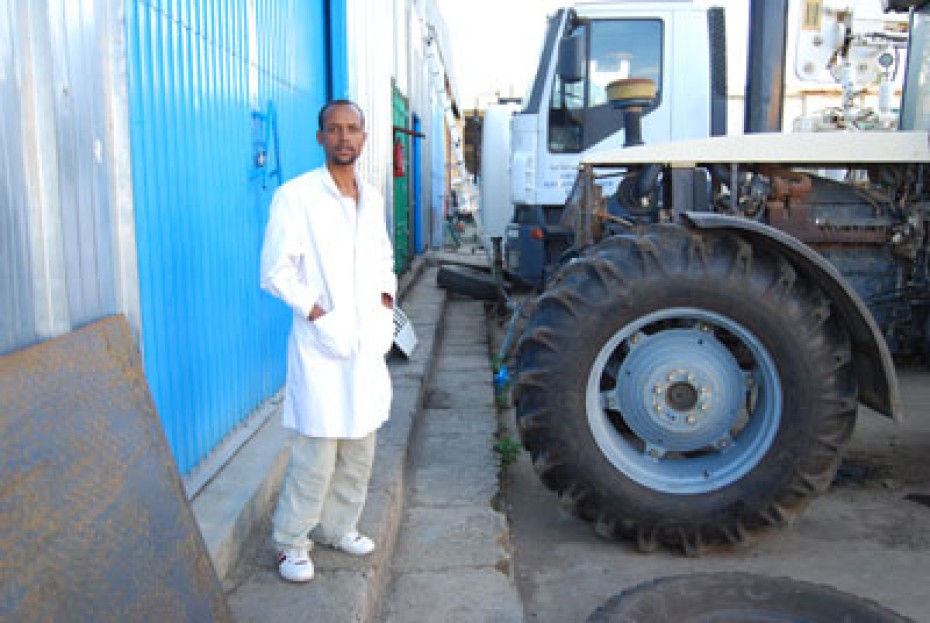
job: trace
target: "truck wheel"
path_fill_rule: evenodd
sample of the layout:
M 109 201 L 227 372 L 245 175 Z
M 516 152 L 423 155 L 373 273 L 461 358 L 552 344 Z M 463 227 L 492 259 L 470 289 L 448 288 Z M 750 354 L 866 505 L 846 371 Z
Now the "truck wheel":
M 839 465 L 841 449 L 852 434 L 858 402 L 848 336 L 831 314 L 829 300 L 782 258 L 731 234 L 693 232 L 666 224 L 639 236 L 611 238 L 561 270 L 540 298 L 518 344 L 515 396 L 519 432 L 544 484 L 555 491 L 569 511 L 593 523 L 598 534 L 610 538 L 635 538 L 641 550 L 652 551 L 660 544 L 682 547 L 688 555 L 698 555 L 707 542 L 743 543 L 748 531 L 789 521 L 818 493 L 827 489 Z
M 842 592 L 828 586 L 799 581 L 784 577 L 774 577 L 745 573 L 702 573 L 692 575 L 663 578 L 636 586 L 613 597 L 587 618 L 587 623 L 619 623 L 623 622 L 650 623 L 716 621 L 830 623 L 838 621 L 868 621 L 872 623 L 906 623 L 910 620 L 866 599 Z

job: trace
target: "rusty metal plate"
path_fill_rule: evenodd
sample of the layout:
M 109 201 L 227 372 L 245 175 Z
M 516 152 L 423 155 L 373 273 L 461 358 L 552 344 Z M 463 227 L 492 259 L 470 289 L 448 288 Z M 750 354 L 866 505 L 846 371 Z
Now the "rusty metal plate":
M 232 621 L 232 617 L 188 502 L 156 413 L 126 321 L 122 316 L 115 316 L 33 347 L 0 358 L 0 618 L 4 621 Z

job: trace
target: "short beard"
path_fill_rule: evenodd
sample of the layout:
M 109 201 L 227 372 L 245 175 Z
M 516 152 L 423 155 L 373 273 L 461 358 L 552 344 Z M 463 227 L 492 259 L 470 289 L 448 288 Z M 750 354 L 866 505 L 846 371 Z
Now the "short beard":
M 334 153 L 331 157 L 333 163 L 339 166 L 344 166 L 353 165 L 357 160 L 358 154 L 353 152 L 350 156 L 345 157 L 341 157 Z

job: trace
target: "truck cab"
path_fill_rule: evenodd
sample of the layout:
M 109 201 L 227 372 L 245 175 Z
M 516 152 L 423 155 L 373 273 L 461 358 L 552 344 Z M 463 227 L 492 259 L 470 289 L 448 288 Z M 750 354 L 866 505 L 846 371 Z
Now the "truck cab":
M 655 82 L 657 94 L 653 105 L 643 112 L 642 133 L 651 144 L 725 134 L 726 103 L 723 9 L 710 9 L 688 0 L 668 0 L 653 2 L 614 2 L 580 3 L 561 9 L 549 18 L 538 70 L 523 106 L 511 119 L 509 163 L 484 161 L 484 167 L 497 166 L 510 170 L 509 196 L 482 196 L 483 210 L 512 210 L 512 220 L 504 232 L 486 232 L 504 238 L 504 265 L 511 277 L 537 287 L 568 244 L 567 232 L 562 232 L 558 224 L 563 206 L 575 178 L 580 160 L 591 152 L 623 146 L 626 137 L 622 114 L 612 106 L 605 91 L 608 84 L 622 78 L 646 78 Z

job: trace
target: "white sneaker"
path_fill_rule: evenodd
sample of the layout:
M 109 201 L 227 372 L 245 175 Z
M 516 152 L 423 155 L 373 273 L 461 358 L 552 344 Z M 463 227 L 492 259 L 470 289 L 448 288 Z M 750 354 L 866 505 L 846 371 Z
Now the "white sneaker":
M 345 534 L 333 547 L 355 556 L 365 556 L 374 551 L 375 547 L 374 541 L 368 537 L 355 531 L 352 531 Z
M 314 568 L 307 551 L 302 549 L 287 549 L 278 554 L 279 567 L 278 567 L 280 576 L 286 580 L 294 582 L 306 582 L 310 580 L 314 577 Z

